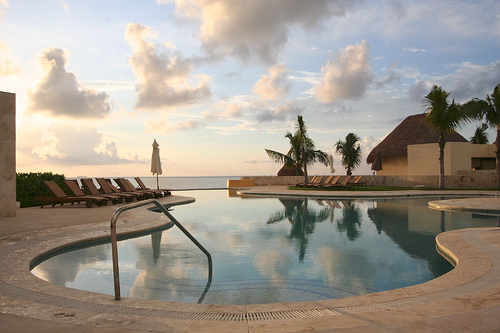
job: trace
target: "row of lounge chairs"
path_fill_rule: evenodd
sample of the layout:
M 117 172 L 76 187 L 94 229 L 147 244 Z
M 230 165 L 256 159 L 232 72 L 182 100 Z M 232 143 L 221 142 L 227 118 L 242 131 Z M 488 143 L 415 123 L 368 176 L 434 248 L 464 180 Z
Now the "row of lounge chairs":
M 295 185 L 295 187 L 318 188 L 326 188 L 343 186 L 347 186 L 358 185 L 362 184 L 361 179 L 362 181 L 363 176 L 349 176 L 332 175 L 328 176 L 313 176 L 309 183 L 300 183 Z
M 119 187 L 115 186 L 110 179 L 100 178 L 95 178 L 96 183 L 92 178 L 81 179 L 82 186 L 89 194 L 85 193 L 79 185 L 77 180 L 65 180 L 64 182 L 73 194 L 69 195 L 54 181 L 44 181 L 45 184 L 54 196 L 52 197 L 41 197 L 36 199 L 42 202 L 41 209 L 48 203 L 52 204 L 52 208 L 57 204 L 72 203 L 70 204 L 85 202 L 87 208 L 91 208 L 93 205 L 104 206 L 110 202 L 114 204 L 122 203 L 123 201 L 132 202 L 134 199 L 141 200 L 171 195 L 170 189 L 162 189 L 156 190 L 148 188 L 139 177 L 134 177 L 138 185 L 136 188 L 127 178 L 115 178 L 114 180 Z M 100 186 L 97 188 L 96 182 Z

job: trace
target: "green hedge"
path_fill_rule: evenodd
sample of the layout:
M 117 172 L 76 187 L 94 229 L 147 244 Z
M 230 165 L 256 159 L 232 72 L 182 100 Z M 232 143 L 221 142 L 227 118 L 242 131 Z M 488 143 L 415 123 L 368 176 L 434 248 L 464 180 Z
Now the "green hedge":
M 54 180 L 63 190 L 67 191 L 66 185 L 64 182 L 65 176 L 60 174 L 44 173 L 16 173 L 16 200 L 20 202 L 21 208 L 36 206 L 41 206 L 42 202 L 35 200 L 36 197 L 52 197 L 54 196 L 43 182 L 47 180 Z

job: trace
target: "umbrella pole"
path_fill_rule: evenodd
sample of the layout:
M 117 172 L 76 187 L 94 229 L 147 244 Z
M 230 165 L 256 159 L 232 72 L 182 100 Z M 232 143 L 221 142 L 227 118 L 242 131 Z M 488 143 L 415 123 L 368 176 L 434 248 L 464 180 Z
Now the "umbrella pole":
M 157 179 L 157 190 L 159 190 L 159 184 L 158 173 L 156 179 L 157 177 L 156 181 Z

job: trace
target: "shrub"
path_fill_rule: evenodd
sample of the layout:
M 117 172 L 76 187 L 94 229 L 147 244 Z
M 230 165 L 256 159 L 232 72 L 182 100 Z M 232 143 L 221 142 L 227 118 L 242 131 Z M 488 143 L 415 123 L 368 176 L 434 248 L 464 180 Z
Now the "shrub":
M 20 204 L 20 208 L 36 206 L 40 206 L 42 202 L 35 199 L 37 197 L 52 197 L 53 195 L 51 192 L 43 182 L 47 180 L 54 180 L 62 189 L 66 189 L 66 184 L 64 184 L 65 176 L 60 174 L 52 174 L 51 172 L 45 173 L 37 172 L 39 173 L 16 173 L 16 199 Z

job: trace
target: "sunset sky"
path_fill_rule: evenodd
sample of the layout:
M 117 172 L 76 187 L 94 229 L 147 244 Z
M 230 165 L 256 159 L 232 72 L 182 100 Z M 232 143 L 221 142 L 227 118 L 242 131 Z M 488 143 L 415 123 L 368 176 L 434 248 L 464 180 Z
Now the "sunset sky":
M 309 134 L 318 149 L 333 154 L 335 142 L 354 131 L 362 140 L 363 162 L 356 174 L 371 174 L 366 158 L 371 149 L 407 116 L 423 112 L 422 100 L 434 83 L 443 87 L 459 103 L 475 97 L 484 99 L 500 81 L 500 1 L 379 1 L 317 0 L 81 0 L 0 0 L 0 90 L 17 94 L 17 172 L 55 172 L 69 176 L 148 176 L 153 140 L 159 142 L 164 176 L 274 175 L 281 168 L 267 157 L 264 148 L 286 152 L 290 146 L 284 135 L 292 129 L 298 114 L 303 115 Z M 458 131 L 469 139 L 478 123 L 473 123 Z M 309 174 L 328 174 L 328 167 L 316 164 Z M 338 156 L 334 155 L 337 173 L 344 173 Z M 490 143 L 495 139 L 495 131 L 489 130 Z

